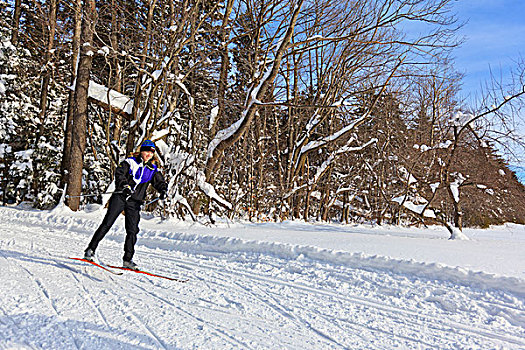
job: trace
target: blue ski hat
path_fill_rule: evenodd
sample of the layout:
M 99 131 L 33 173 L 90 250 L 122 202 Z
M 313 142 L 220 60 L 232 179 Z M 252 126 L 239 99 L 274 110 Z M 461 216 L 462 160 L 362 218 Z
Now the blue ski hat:
M 145 151 L 150 151 L 155 153 L 156 149 L 156 146 L 154 142 L 150 140 L 146 140 L 141 144 L 140 151 L 140 152 Z

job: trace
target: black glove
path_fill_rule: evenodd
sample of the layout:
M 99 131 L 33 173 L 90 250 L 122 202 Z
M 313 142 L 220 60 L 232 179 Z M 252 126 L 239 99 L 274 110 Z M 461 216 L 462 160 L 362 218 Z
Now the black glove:
M 133 191 L 129 185 L 128 185 L 124 186 L 124 187 L 122 192 L 126 199 L 130 197 L 133 193 Z
M 160 191 L 159 194 L 159 198 L 160 200 L 164 200 L 166 197 L 166 191 L 164 190 L 162 191 Z

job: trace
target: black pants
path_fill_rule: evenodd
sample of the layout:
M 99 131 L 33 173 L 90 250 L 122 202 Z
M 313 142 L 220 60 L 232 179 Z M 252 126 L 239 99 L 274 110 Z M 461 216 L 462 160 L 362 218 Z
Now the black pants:
M 130 200 L 126 201 L 121 194 L 114 194 L 110 199 L 107 212 L 100 226 L 95 232 L 91 241 L 87 249 L 95 251 L 99 243 L 104 237 L 112 226 L 122 211 L 124 210 L 125 214 L 125 223 L 126 235 L 124 247 L 124 252 L 123 261 L 131 261 L 134 254 L 134 247 L 137 240 L 137 235 L 139 231 L 138 225 L 140 220 L 140 212 L 141 202 Z

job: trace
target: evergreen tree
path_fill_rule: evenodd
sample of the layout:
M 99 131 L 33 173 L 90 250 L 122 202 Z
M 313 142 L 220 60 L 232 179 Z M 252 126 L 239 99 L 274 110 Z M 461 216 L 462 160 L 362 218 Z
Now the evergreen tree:
M 0 8 L 0 141 L 0 159 L 1 193 L 4 203 L 9 202 L 19 203 L 20 201 L 33 199 L 30 191 L 33 178 L 33 173 L 32 169 L 34 148 L 34 135 L 37 129 L 38 103 L 38 89 L 37 62 L 32 55 L 29 50 L 23 48 L 19 45 L 15 46 L 11 43 L 11 34 L 6 23 L 10 22 L 10 9 L 5 1 L 0 1 Z

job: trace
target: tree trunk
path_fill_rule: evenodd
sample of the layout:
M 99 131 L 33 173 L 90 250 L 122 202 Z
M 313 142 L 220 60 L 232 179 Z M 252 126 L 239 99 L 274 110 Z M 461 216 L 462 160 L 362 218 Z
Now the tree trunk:
M 72 130 L 73 122 L 74 90 L 70 90 L 69 93 L 67 114 L 64 135 L 64 140 L 63 153 L 61 165 L 61 180 L 62 186 L 68 182 L 68 170 L 70 166 Z M 75 26 L 72 41 L 71 80 L 71 85 L 74 85 L 76 78 L 78 67 L 78 62 L 80 43 L 82 12 L 82 0 L 75 0 L 75 15 L 74 20 Z
M 321 205 L 321 214 L 322 212 L 321 220 L 325 222 L 328 221 L 328 215 L 330 211 L 330 192 L 328 187 L 327 185 L 322 196 Z
M 20 22 L 21 14 L 21 0 L 15 0 L 13 19 L 12 26 L 11 38 L 11 42 L 14 46 L 18 43 L 18 39 Z
M 455 200 L 451 190 L 449 189 L 450 196 L 452 200 L 454 211 L 454 226 L 460 230 L 461 232 L 462 230 L 462 220 L 463 216 L 461 203 Z
M 83 12 L 84 16 L 82 22 L 81 43 L 82 43 L 78 68 L 78 73 L 76 82 L 73 112 L 74 121 L 72 130 L 71 155 L 67 193 L 70 196 L 80 196 L 82 185 L 82 177 L 84 154 L 86 146 L 86 128 L 87 124 L 88 92 L 92 62 L 92 41 L 96 18 L 95 0 L 84 0 L 83 7 Z M 80 201 L 79 197 L 73 197 L 68 199 L 68 206 L 74 211 L 78 210 Z

